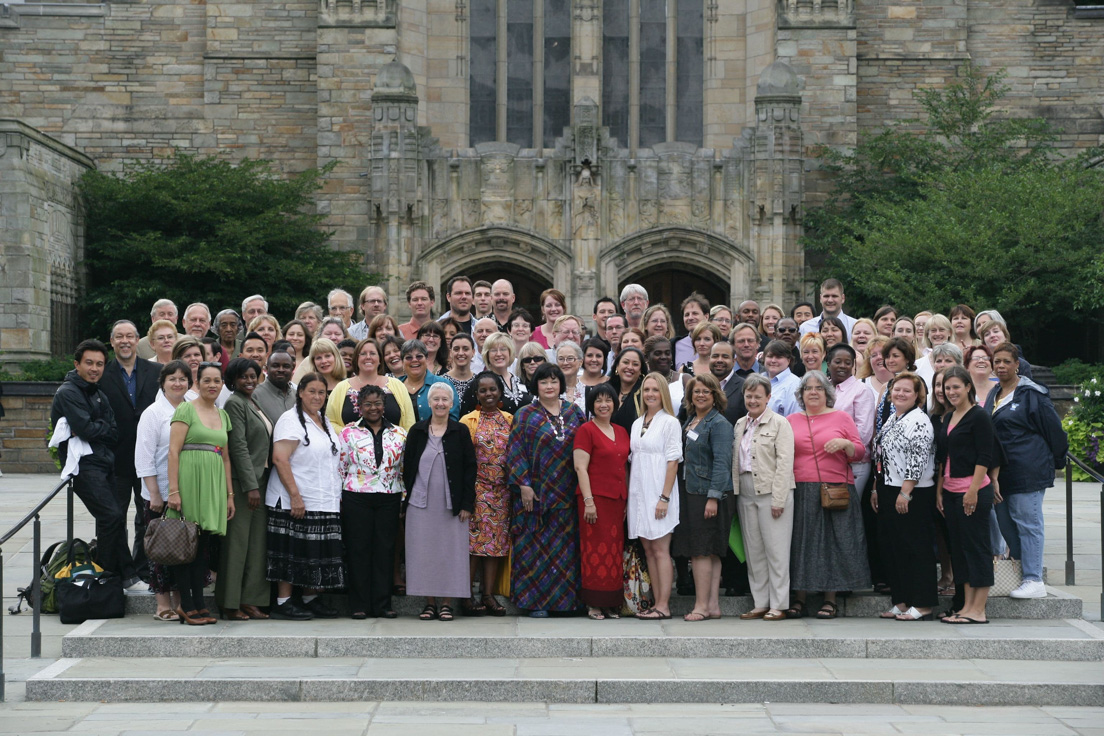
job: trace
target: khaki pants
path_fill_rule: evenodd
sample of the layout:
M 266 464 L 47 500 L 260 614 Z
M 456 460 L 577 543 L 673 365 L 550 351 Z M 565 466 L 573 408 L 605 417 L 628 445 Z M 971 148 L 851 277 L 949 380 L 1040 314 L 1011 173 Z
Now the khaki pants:
M 790 604 L 790 554 L 793 523 L 793 500 L 792 493 L 788 496 L 783 513 L 777 520 L 773 518 L 771 508 L 772 494 L 755 495 L 752 473 L 741 473 L 739 480 L 738 512 L 745 548 L 750 588 L 756 608 L 788 609 Z

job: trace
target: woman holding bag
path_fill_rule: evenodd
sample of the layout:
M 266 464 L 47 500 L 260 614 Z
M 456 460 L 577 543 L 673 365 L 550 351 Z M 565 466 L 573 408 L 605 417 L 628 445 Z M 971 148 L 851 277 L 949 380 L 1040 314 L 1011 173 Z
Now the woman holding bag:
M 180 404 L 172 418 L 168 467 L 169 492 L 168 503 L 170 510 L 166 515 L 174 518 L 179 516 L 197 523 L 200 529 L 195 557 L 190 563 L 171 566 L 172 574 L 180 594 L 183 613 L 179 622 L 194 626 L 217 623 L 204 604 L 204 588 L 208 571 L 209 541 L 212 534 L 225 535 L 228 520 L 233 518 L 235 509 L 232 488 L 231 467 L 227 443 L 231 422 L 226 412 L 214 405 L 223 387 L 221 362 L 202 362 L 197 369 L 198 399 Z
M 794 434 L 794 471 L 796 486 L 794 497 L 794 521 L 791 563 L 791 584 L 795 591 L 794 601 L 786 615 L 799 618 L 805 614 L 806 591 L 824 591 L 824 603 L 815 616 L 819 619 L 834 619 L 838 616 L 837 592 L 871 587 L 859 498 L 855 488 L 850 463 L 863 460 L 866 451 L 854 421 L 846 412 L 834 410 L 835 392 L 826 375 L 818 371 L 809 371 L 801 380 L 795 396 L 803 411 L 787 417 Z M 834 489 L 846 500 L 846 508 L 825 508 L 832 499 Z

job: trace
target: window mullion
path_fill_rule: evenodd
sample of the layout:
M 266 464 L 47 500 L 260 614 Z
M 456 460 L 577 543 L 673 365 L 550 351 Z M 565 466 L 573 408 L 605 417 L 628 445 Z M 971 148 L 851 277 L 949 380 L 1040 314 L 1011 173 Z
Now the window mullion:
M 544 121 L 544 41 L 545 33 L 544 0 L 533 0 L 533 148 L 542 147 L 544 139 L 543 133 Z

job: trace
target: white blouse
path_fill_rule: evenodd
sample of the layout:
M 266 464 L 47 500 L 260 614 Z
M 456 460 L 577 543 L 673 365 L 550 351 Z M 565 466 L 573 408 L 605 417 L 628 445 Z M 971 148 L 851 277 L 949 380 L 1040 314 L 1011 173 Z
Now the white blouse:
M 882 464 L 886 485 L 897 487 L 903 485 L 904 480 L 914 480 L 918 489 L 935 485 L 935 457 L 934 430 L 930 419 L 919 407 L 908 412 L 903 416 L 894 415 L 887 420 L 877 438 L 878 454 Z
M 134 456 L 136 476 L 140 479 L 148 477 L 155 477 L 163 502 L 168 500 L 168 461 L 171 419 L 176 410 L 160 390 L 154 403 L 143 411 L 138 423 Z M 144 500 L 151 500 L 146 485 L 142 482 L 141 495 Z
M 338 455 L 333 454 L 332 447 L 340 448 L 339 439 L 327 421 L 327 433 L 307 418 L 305 432 L 294 407 L 293 408 L 281 415 L 275 426 L 272 439 L 274 444 L 282 440 L 293 440 L 298 443 L 290 458 L 291 471 L 306 511 L 339 513 L 342 486 Z M 265 502 L 268 507 L 276 507 L 278 501 L 282 509 L 291 509 L 290 495 L 275 469 L 270 474 Z M 303 442 L 307 438 L 311 441 L 309 445 Z

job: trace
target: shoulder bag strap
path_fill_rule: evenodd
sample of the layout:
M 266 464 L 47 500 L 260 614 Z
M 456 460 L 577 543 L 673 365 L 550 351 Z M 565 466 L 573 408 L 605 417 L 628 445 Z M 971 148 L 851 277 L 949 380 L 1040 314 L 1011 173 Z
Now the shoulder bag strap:
M 810 434 L 810 445 L 813 452 L 814 463 L 816 464 L 818 479 L 818 483 L 823 484 L 815 447 L 815 444 L 813 440 L 813 430 L 810 417 L 807 412 L 805 414 Z

